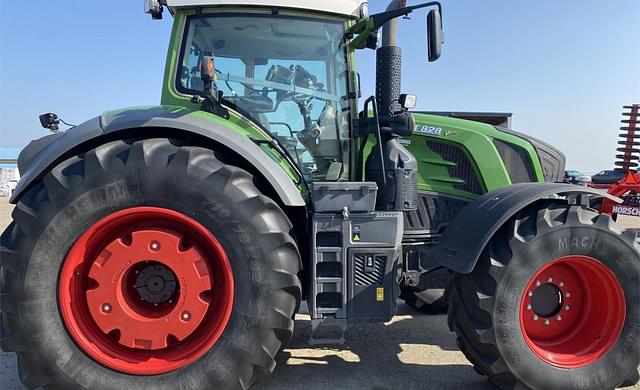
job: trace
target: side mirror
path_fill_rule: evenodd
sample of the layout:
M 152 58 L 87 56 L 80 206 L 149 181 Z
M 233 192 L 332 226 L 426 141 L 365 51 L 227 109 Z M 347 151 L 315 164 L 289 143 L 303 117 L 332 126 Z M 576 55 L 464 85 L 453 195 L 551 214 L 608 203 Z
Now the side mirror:
M 213 55 L 202 55 L 200 62 L 200 72 L 201 78 L 204 83 L 210 83 L 216 79 L 215 66 L 215 61 Z
M 217 78 L 214 53 L 207 49 L 200 57 L 199 69 L 200 73 L 200 79 L 203 85 L 203 96 L 199 95 L 192 96 L 192 103 L 201 104 L 201 109 L 229 120 L 229 112 L 221 103 L 223 96 L 222 91 L 219 91 L 216 84 Z
M 213 53 L 210 51 L 205 51 L 203 55 L 200 58 L 200 78 L 203 84 L 203 91 L 204 95 L 216 101 L 216 102 L 220 100 L 221 96 L 216 85 L 217 77 L 215 65 L 215 59 Z
M 428 62 L 435 62 L 441 55 L 441 49 L 444 42 L 443 35 L 441 13 L 437 10 L 432 10 L 428 13 L 427 20 L 427 40 Z

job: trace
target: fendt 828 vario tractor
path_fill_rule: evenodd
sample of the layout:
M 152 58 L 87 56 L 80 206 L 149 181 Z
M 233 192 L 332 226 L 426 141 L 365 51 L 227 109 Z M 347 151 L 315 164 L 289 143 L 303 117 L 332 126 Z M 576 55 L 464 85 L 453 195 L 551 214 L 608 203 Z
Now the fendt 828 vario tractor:
M 108 112 L 77 126 L 32 142 L 19 155 L 20 182 L 13 195 L 13 221 L 1 236 L 2 350 L 17 352 L 20 378 L 28 388 L 67 389 L 245 389 L 268 376 L 275 367 L 274 356 L 288 344 L 301 300 L 306 300 L 314 324 L 388 320 L 395 312 L 399 295 L 415 307 L 436 311 L 448 306 L 449 326 L 456 333 L 459 346 L 478 371 L 502 389 L 608 389 L 638 383 L 640 324 L 640 244 L 638 236 L 590 207 L 593 197 L 608 196 L 591 189 L 561 184 L 565 157 L 553 147 L 528 136 L 479 123 L 410 112 L 416 97 L 400 93 L 401 54 L 396 35 L 397 19 L 427 8 L 427 51 L 430 62 L 439 58 L 442 40 L 441 6 L 436 1 L 407 7 L 404 1 L 393 1 L 385 12 L 370 16 L 363 0 L 147 0 L 146 10 L 156 19 L 168 10 L 174 18 L 161 105 Z M 355 50 L 371 48 L 377 51 L 376 94 L 359 104 L 359 78 L 354 61 Z M 444 272 L 449 282 L 443 297 L 432 292 L 433 273 Z M 50 129 L 58 126 L 54 114 L 41 117 Z

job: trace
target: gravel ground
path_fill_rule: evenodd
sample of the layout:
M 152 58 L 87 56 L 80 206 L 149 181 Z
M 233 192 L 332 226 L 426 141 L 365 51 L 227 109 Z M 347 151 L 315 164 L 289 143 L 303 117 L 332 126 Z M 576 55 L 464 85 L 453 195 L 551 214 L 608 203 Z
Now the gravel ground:
M 342 389 L 417 389 L 421 388 L 444 389 L 490 390 L 495 388 L 475 372 L 461 353 L 457 350 L 454 335 L 447 329 L 445 316 L 427 316 L 418 314 L 409 307 L 402 305 L 399 314 L 386 324 L 360 324 L 349 328 L 345 345 L 310 347 L 307 342 L 310 332 L 309 315 L 297 315 L 294 339 L 278 358 L 278 366 L 271 378 L 255 388 L 261 390 L 291 390 L 303 387 L 307 390 Z M 0 388 L 4 390 L 14 390 L 22 388 L 18 379 L 14 354 L 0 352 Z M 4 198 L 0 198 L 0 232 L 9 223 L 11 207 Z M 640 218 L 630 218 L 621 222 L 628 227 L 640 228 Z M 629 390 L 640 390 L 639 384 Z

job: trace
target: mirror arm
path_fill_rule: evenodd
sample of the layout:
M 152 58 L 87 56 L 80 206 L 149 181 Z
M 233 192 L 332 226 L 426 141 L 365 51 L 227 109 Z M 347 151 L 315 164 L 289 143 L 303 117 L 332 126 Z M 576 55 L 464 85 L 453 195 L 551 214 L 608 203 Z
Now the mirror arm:
M 390 20 L 402 16 L 407 16 L 417 9 L 425 8 L 429 7 L 436 6 L 442 16 L 442 7 L 440 2 L 435 1 L 419 4 L 414 6 L 410 6 L 388 11 L 373 15 L 369 18 L 373 19 L 373 29 L 375 30 L 381 27 L 385 24 Z
M 194 95 L 192 98 L 192 103 L 196 104 L 200 104 L 202 112 L 203 111 L 209 112 L 225 119 L 231 118 L 229 112 L 221 103 L 223 92 L 213 88 L 213 80 L 203 81 L 204 86 L 202 95 Z

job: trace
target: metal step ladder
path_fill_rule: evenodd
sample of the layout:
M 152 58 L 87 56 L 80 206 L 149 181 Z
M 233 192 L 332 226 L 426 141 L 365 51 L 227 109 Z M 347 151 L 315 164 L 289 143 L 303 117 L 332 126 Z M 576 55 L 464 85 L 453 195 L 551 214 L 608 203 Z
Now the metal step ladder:
M 399 212 L 385 212 L 376 211 L 363 213 L 318 213 L 313 215 L 312 240 L 313 259 L 311 272 L 312 286 L 309 296 L 309 310 L 312 320 L 311 344 L 338 344 L 344 342 L 348 321 L 386 321 L 395 313 L 397 293 L 395 277 L 393 270 L 400 258 L 403 229 L 403 214 Z

